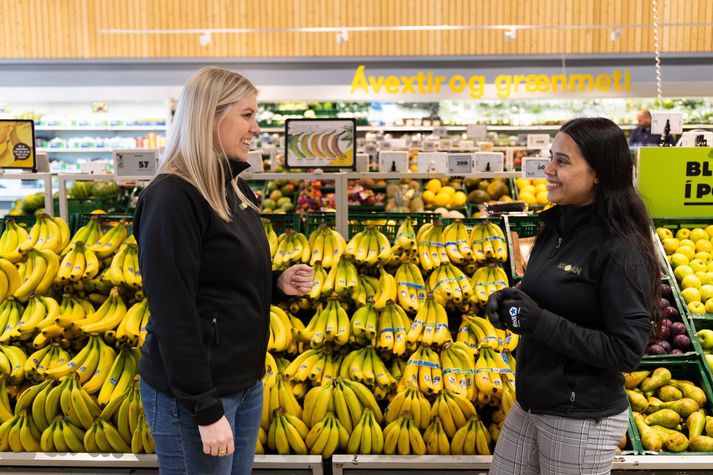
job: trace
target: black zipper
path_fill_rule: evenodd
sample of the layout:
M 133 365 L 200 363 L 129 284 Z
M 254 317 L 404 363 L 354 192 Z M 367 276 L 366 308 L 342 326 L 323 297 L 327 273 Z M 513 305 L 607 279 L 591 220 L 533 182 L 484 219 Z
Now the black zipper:
M 566 414 L 569 414 L 573 408 L 574 404 L 575 404 L 576 396 L 574 391 L 572 391 L 570 397 L 569 401 L 570 401 L 569 407 L 566 412 Z
M 220 335 L 218 327 L 217 315 L 215 314 L 214 314 L 212 319 L 212 323 L 214 338 L 214 342 L 216 346 L 220 346 Z

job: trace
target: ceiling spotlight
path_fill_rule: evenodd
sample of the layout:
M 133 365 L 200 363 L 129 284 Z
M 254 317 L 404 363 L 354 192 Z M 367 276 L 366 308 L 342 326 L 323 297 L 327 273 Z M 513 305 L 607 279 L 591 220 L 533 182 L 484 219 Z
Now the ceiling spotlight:
M 516 39 L 517 33 L 517 29 L 516 31 L 515 27 L 504 32 L 506 42 L 510 42 Z
M 610 40 L 611 42 L 615 42 L 621 38 L 621 35 L 622 33 L 620 29 L 616 29 L 612 31 L 610 35 Z
M 348 31 L 346 30 L 342 30 L 341 32 L 337 33 L 336 38 L 337 45 L 338 44 L 342 44 L 347 42 L 348 40 Z
M 212 41 L 212 36 L 210 31 L 206 31 L 201 35 L 199 37 L 199 42 L 201 46 L 205 46 L 209 45 Z

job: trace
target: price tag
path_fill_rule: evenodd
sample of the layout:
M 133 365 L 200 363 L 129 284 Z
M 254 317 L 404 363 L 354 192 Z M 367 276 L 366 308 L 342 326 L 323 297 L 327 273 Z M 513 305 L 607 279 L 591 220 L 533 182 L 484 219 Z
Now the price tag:
M 472 125 L 468 125 L 466 128 L 466 133 L 469 138 L 476 139 L 484 139 L 487 135 L 487 125 L 483 124 L 476 124 Z
M 249 151 L 247 161 L 250 165 L 249 171 L 252 173 L 260 173 L 264 172 L 264 164 L 261 151 Z
M 538 179 L 547 178 L 544 172 L 545 168 L 549 162 L 549 158 L 539 157 L 524 157 L 522 160 L 522 177 L 528 179 Z
M 449 174 L 454 175 L 459 175 L 468 174 L 472 173 L 473 161 L 473 154 L 448 154 L 448 170 Z
M 88 161 L 80 164 L 80 172 L 84 174 L 84 173 L 89 174 L 107 174 L 107 166 L 108 164 L 104 161 Z
M 441 151 L 450 151 L 452 148 L 452 140 L 450 139 L 440 139 L 438 142 L 438 150 Z
M 550 142 L 550 134 L 527 134 L 527 148 L 534 150 L 548 150 Z
M 418 156 L 418 171 L 422 173 L 428 173 L 432 172 L 439 173 L 447 173 L 449 164 L 447 153 L 439 152 L 420 152 Z
M 435 127 L 433 130 L 433 135 L 440 137 L 446 137 L 448 134 L 448 130 L 444 127 Z
M 158 154 L 157 150 L 151 149 L 128 149 L 126 150 L 114 150 L 113 153 L 115 176 L 117 180 L 128 179 L 142 179 L 149 180 L 156 175 L 158 167 Z
M 475 172 L 502 172 L 504 169 L 504 154 L 501 152 L 476 152 L 474 156 L 475 168 Z
M 666 124 L 668 121 L 670 129 L 669 134 L 682 134 L 682 129 L 683 113 L 679 112 L 670 112 L 654 111 L 650 113 L 652 116 L 651 133 L 654 134 L 660 135 L 664 134 Z
M 400 151 L 381 151 L 379 154 L 379 172 L 408 172 L 408 152 Z

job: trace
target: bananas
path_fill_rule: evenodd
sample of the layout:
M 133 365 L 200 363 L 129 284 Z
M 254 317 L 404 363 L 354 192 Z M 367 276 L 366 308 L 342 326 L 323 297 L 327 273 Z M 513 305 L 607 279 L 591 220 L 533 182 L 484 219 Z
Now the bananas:
M 95 242 L 89 241 L 85 241 L 89 246 L 89 250 L 93 251 L 98 259 L 104 259 L 115 254 L 128 235 L 127 223 L 124 221 L 120 221 L 113 226 L 110 230 L 99 237 Z
M 440 347 L 448 342 L 452 342 L 452 338 L 448 326 L 448 318 L 445 308 L 433 298 L 433 294 L 429 292 L 424 303 L 419 310 L 414 319 L 407 334 L 407 341 L 411 344 L 420 343 L 426 346 L 434 344 Z
M 356 263 L 372 267 L 380 263 L 382 265 L 388 263 L 391 257 L 392 248 L 386 236 L 373 226 L 367 226 L 365 230 L 355 234 L 346 246 L 343 254 L 353 257 Z
M 47 250 L 55 254 L 61 254 L 69 243 L 69 229 L 66 223 L 60 218 L 54 218 L 46 214 L 40 214 L 36 216 L 36 221 L 25 238 L 17 245 L 17 251 L 21 254 L 26 254 L 30 249 Z
M 422 393 L 415 389 L 408 388 L 396 394 L 389 404 L 385 414 L 385 419 L 387 423 L 392 423 L 401 416 L 406 414 L 410 414 L 419 429 L 424 429 L 428 426 L 431 419 L 431 405 Z
M 471 302 L 479 304 L 484 307 L 491 294 L 497 291 L 509 286 L 508 278 L 502 266 L 496 264 L 492 264 L 487 266 L 478 268 L 473 275 L 470 283 L 473 290 L 473 292 L 470 298 Z
M 125 286 L 132 289 L 138 290 L 142 288 L 142 278 L 139 267 L 138 256 L 138 248 L 134 236 L 130 236 L 119 246 L 118 251 L 114 256 L 108 269 L 108 278 L 114 286 Z
M 507 243 L 502 229 L 496 224 L 491 221 L 486 220 L 475 226 L 471 232 L 470 239 L 470 245 L 474 257 L 478 264 L 484 264 L 490 260 L 495 260 L 501 262 L 506 262 L 508 256 L 507 249 Z
M 398 453 L 400 455 L 425 455 L 427 452 L 425 443 L 412 416 L 408 412 L 386 426 L 383 432 L 384 440 L 384 453 L 387 455 L 394 455 Z
M 305 328 L 294 330 L 294 334 L 297 339 L 305 343 L 309 343 L 312 348 L 319 348 L 328 343 L 337 346 L 344 346 L 349 342 L 350 332 L 350 323 L 348 315 L 335 296 L 328 298 L 327 306 L 323 309 L 319 306 L 315 314 Z
M 397 386 L 397 391 L 402 391 L 407 388 L 413 388 L 417 389 L 427 396 L 438 394 L 443 390 L 443 378 L 442 369 L 438 353 L 424 346 L 420 345 L 407 361 L 402 377 Z
M 320 455 L 327 460 L 338 448 L 342 450 L 346 450 L 349 440 L 349 433 L 331 411 L 325 415 L 323 419 L 312 427 L 305 438 L 306 445 L 311 455 Z M 270 434 L 268 434 L 268 446 L 270 443 Z M 276 439 L 278 434 L 274 434 Z
M 452 438 L 451 443 L 451 455 L 491 455 L 491 451 L 490 447 L 492 443 L 492 437 L 485 427 L 483 422 L 476 417 L 473 417 L 468 420 L 467 424 L 459 429 Z
M 341 368 L 338 375 L 343 378 L 362 383 L 372 389 L 377 399 L 383 399 L 390 391 L 396 387 L 397 381 L 388 369 L 375 350 L 371 347 L 367 347 L 352 352 L 345 356 L 341 364 Z
M 72 249 L 77 242 L 81 242 L 92 245 L 98 242 L 102 236 L 103 232 L 98 216 L 93 215 L 85 226 L 79 228 L 61 254 L 64 256 Z
M 417 244 L 419 262 L 423 270 L 429 272 L 441 265 L 441 264 L 450 262 L 444 239 L 442 224 L 439 222 L 434 223 L 426 223 L 419 230 L 416 238 Z
M 389 299 L 379 313 L 377 323 L 377 338 L 375 348 L 381 351 L 389 352 L 395 356 L 403 355 L 406 351 L 407 347 L 407 342 L 406 333 L 411 326 L 411 320 L 402 308 Z M 379 309 L 378 305 L 375 303 L 374 308 Z
M 276 410 L 268 431 L 267 443 L 269 448 L 277 451 L 278 454 L 283 455 L 293 454 L 300 455 L 306 455 L 308 452 L 308 448 L 305 443 L 305 439 L 308 434 L 308 429 L 301 420 L 280 410 Z
M 309 241 L 311 252 L 309 263 L 313 267 L 319 262 L 324 269 L 329 269 L 338 264 L 347 246 L 346 242 L 339 232 L 329 227 L 325 224 L 321 224 L 315 231 L 310 234 Z
M 276 251 L 273 257 L 273 269 L 283 269 L 289 267 L 294 264 L 301 263 L 307 263 L 310 261 L 311 251 L 309 242 L 303 234 L 293 230 L 289 230 L 279 236 Z
M 383 431 L 375 419 L 372 411 L 368 408 L 363 411 L 361 418 L 352 431 L 347 444 L 346 451 L 350 454 L 380 454 L 383 450 L 384 440 Z
M 418 311 L 424 303 L 426 298 L 426 289 L 422 274 L 416 265 L 410 262 L 407 262 L 400 265 L 395 275 L 395 279 L 397 287 L 397 297 L 399 305 L 408 312 L 412 313 Z
M 7 219 L 5 222 L 5 228 L 0 238 L 0 257 L 8 260 L 12 263 L 17 263 L 23 258 L 18 249 L 19 245 L 27 239 L 28 233 L 24 228 L 18 225 L 14 219 Z
M 474 351 L 464 342 L 459 341 L 451 345 L 445 345 L 440 355 L 442 366 L 444 384 L 444 388 L 473 402 L 477 396 L 477 388 L 475 382 L 475 370 Z
M 269 219 L 261 218 L 261 221 L 263 225 L 263 229 L 266 235 L 268 241 L 270 252 L 270 256 L 274 257 L 277 250 L 278 241 L 278 237 L 276 233 L 273 228 L 272 223 Z

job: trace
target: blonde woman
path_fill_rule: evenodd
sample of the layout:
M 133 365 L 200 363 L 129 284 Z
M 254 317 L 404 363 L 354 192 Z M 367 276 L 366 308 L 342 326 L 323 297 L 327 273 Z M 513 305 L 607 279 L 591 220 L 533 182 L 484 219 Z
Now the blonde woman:
M 246 162 L 251 140 L 260 131 L 256 121 L 257 106 L 255 85 L 239 74 L 212 66 L 199 70 L 189 78 L 180 96 L 172 132 L 158 177 L 141 193 L 134 218 L 134 230 L 139 246 L 144 288 L 150 303 L 151 318 L 139 368 L 145 416 L 153 434 L 161 474 L 250 474 L 262 408 L 262 382 L 269 324 L 269 308 L 273 295 L 300 295 L 310 290 L 313 269 L 301 264 L 279 273 L 272 271 L 268 245 L 251 190 L 238 174 L 249 166 Z

